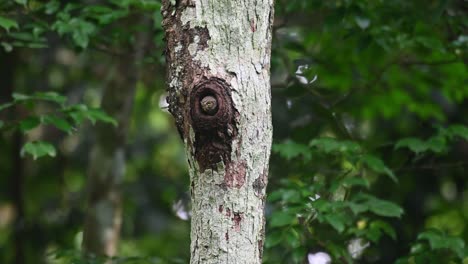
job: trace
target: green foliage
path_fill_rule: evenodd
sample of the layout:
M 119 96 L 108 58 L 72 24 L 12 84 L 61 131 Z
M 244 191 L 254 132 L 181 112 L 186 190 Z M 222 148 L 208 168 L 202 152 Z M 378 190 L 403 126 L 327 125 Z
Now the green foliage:
M 273 81 L 278 88 L 272 98 L 282 98 L 286 107 L 274 112 L 276 139 L 273 149 L 272 176 L 269 200 L 275 207 L 267 222 L 266 263 L 275 263 L 276 259 L 288 260 L 283 262 L 304 263 L 304 252 L 324 251 L 331 255 L 334 263 L 393 263 L 400 257 L 402 263 L 460 263 L 463 257 L 460 244 L 449 242 L 454 250 L 431 247 L 424 237 L 424 217 L 426 226 L 442 228 L 466 221 L 466 216 L 435 221 L 446 211 L 462 215 L 465 210 L 460 207 L 464 200 L 459 189 L 466 189 L 466 179 L 463 172 L 467 162 L 457 152 L 468 138 L 465 118 L 468 89 L 466 85 L 466 44 L 462 29 L 466 23 L 458 2 L 441 1 L 430 4 L 424 1 L 283 1 L 277 7 L 277 17 L 293 16 L 298 18 L 281 20 L 274 42 L 272 65 Z M 442 192 L 457 198 L 441 198 L 436 178 L 457 183 L 455 187 L 440 187 Z M 355 238 L 367 246 L 354 257 L 348 247 Z M 461 241 L 468 239 L 465 225 L 457 224 L 457 235 L 462 235 L 454 240 Z M 388 247 L 397 247 L 399 252 L 408 252 L 408 257 L 387 256 Z M 401 241 L 414 241 L 412 245 L 421 245 L 419 253 L 411 253 L 409 245 Z M 294 242 L 286 239 L 290 229 L 299 234 Z M 300 77 L 315 81 L 311 83 L 301 81 Z M 278 131 L 277 127 L 288 128 L 287 132 Z M 289 76 L 281 80 L 280 75 Z M 413 203 L 419 204 L 415 210 Z
M 310 160 L 311 158 L 311 153 L 308 147 L 301 144 L 298 144 L 289 140 L 285 142 L 280 144 L 276 144 L 272 147 L 273 151 L 275 151 L 281 154 L 285 159 L 290 160 L 297 157 L 301 156 L 305 158 L 306 160 Z
M 9 19 L 5 17 L 0 16 L 0 27 L 7 31 L 10 31 L 10 29 L 14 28 L 18 29 L 19 27 L 16 21 Z
M 78 47 L 85 48 L 89 45 L 89 39 L 96 31 L 96 27 L 91 23 L 83 19 L 71 17 L 69 13 L 59 13 L 58 18 L 59 18 L 52 27 L 52 29 L 57 31 L 60 36 L 68 35 L 67 34 L 71 35 L 74 42 Z
M 267 204 L 267 231 L 264 256 L 265 263 L 303 263 L 308 253 L 323 251 L 331 255 L 334 263 L 467 263 L 466 243 L 468 236 L 466 158 L 468 89 L 466 85 L 468 38 L 466 34 L 466 9 L 461 1 L 360 1 L 278 0 L 276 4 L 271 66 L 272 79 L 274 138 Z M 0 181 L 0 224 L 8 220 L 8 205 L 17 206 L 11 196 L 11 176 L 16 178 L 12 150 L 38 161 L 23 160 L 28 175 L 23 182 L 24 217 L 18 225 L 0 225 L 0 263 L 11 263 L 16 244 L 12 242 L 17 229 L 29 236 L 25 242 L 27 258 L 32 264 L 44 258 L 44 252 L 58 247 L 57 251 L 47 257 L 50 263 L 104 263 L 110 259 L 92 256 L 83 257 L 78 247 L 82 222 L 86 161 L 93 134 L 83 122 L 100 122 L 117 126 L 116 121 L 96 106 L 103 89 L 122 73 L 109 74 L 122 65 L 114 58 L 123 58 L 129 65 L 137 35 L 143 32 L 150 35 L 143 48 L 145 68 L 140 73 L 129 135 L 127 173 L 124 183 L 124 217 L 119 257 L 112 259 L 114 263 L 187 263 L 189 256 L 189 224 L 175 219 L 169 208 L 176 198 L 186 191 L 188 177 L 183 149 L 167 113 L 156 106 L 163 96 L 163 34 L 161 26 L 160 1 L 144 0 L 108 0 L 99 2 L 15 0 L 0 2 L 0 44 L 4 51 L 15 54 L 13 99 L 3 97 L 0 106 L 0 174 L 9 176 Z M 23 145 L 15 150 L 13 133 L 23 136 Z M 7 71 L 14 65 L 5 65 L 2 81 L 12 75 Z M 361 245 L 357 253 L 348 248 L 356 241 Z M 153 255 L 159 258 L 130 257 Z M 58 92 L 37 92 L 52 89 Z M 54 146 L 60 146 L 60 156 Z M 62 153 L 67 147 L 74 150 Z M 38 159 L 48 156 L 56 159 Z
M 268 224 L 271 234 L 267 236 L 266 245 L 267 249 L 281 245 L 289 249 L 291 256 L 297 251 L 304 251 L 316 243 L 331 252 L 335 252 L 334 257 L 352 258 L 346 250 L 347 241 L 356 238 L 361 238 L 374 243 L 378 243 L 384 233 L 391 238 L 396 240 L 396 232 L 390 224 L 380 218 L 401 218 L 404 209 L 394 203 L 380 199 L 370 194 L 367 194 L 361 191 L 368 188 L 370 182 L 356 176 L 351 177 L 337 178 L 323 185 L 323 177 L 311 182 L 297 178 L 292 181 L 284 181 L 282 188 L 272 192 L 269 196 L 269 201 L 275 204 L 280 204 L 282 209 L 278 209 L 271 214 Z M 338 199 L 334 196 L 343 186 L 348 194 L 347 200 Z M 290 230 L 297 238 L 288 240 L 289 233 L 285 230 Z
M 90 41 L 93 40 L 93 47 L 99 46 L 100 49 L 105 46 L 112 49 L 124 42 L 127 44 L 133 41 L 131 32 L 126 31 L 123 27 L 115 26 L 120 22 L 130 18 L 137 13 L 159 12 L 161 5 L 159 1 L 146 1 L 138 0 L 116 1 L 104 1 L 100 4 L 89 5 L 77 3 L 65 3 L 55 0 L 42 2 L 34 1 L 19 0 L 14 2 L 18 5 L 10 4 L 5 8 L 15 14 L 19 11 L 28 15 L 19 19 L 20 23 L 15 20 L 15 15 L 11 17 L 6 17 L 0 16 L 0 27 L 7 31 L 5 40 L 0 42 L 5 51 L 9 52 L 15 47 L 42 48 L 47 47 L 47 34 L 53 33 L 69 40 L 74 46 L 85 50 L 90 45 Z M 9 31 L 16 28 L 16 32 Z M 103 33 L 108 34 L 105 38 Z M 111 31 L 107 30 L 112 27 Z
M 468 127 L 461 125 L 452 125 L 447 128 L 440 127 L 437 134 L 433 136 L 426 140 L 424 140 L 417 138 L 407 138 L 401 139 L 395 144 L 395 149 L 403 148 L 407 148 L 416 154 L 420 154 L 426 152 L 442 153 L 448 150 L 448 146 L 449 141 L 460 138 L 468 141 Z
M 401 258 L 396 262 L 397 264 L 410 263 L 460 263 L 463 258 L 463 264 L 466 260 L 466 250 L 465 243 L 461 238 L 450 236 L 437 229 L 430 229 L 422 232 L 417 236 L 417 240 L 411 247 L 409 256 Z
M 363 155 L 361 159 L 362 164 L 363 163 L 372 170 L 378 173 L 384 174 L 390 177 L 394 182 L 398 182 L 398 180 L 392 170 L 387 167 L 382 160 L 372 155 Z
M 424 240 L 428 241 L 431 249 L 433 250 L 444 249 L 448 249 L 457 254 L 460 258 L 464 258 L 464 253 L 465 243 L 461 238 L 448 236 L 438 230 L 429 230 L 419 234 L 417 240 Z
M 20 120 L 10 121 L 6 120 L 1 122 L 0 129 L 19 129 L 21 132 L 26 133 L 42 125 L 50 125 L 68 134 L 72 134 L 76 129 L 77 126 L 81 125 L 84 120 L 89 120 L 93 125 L 97 122 L 108 123 L 117 126 L 117 121 L 98 108 L 91 108 L 83 104 L 66 105 L 67 98 L 55 92 L 37 92 L 29 95 L 18 93 L 12 93 L 13 101 L 0 105 L 0 111 L 16 106 L 32 109 L 37 105 L 43 102 L 52 103 L 50 111 L 36 115 L 29 115 Z M 29 154 L 35 159 L 45 156 L 56 157 L 56 149 L 49 142 L 37 141 L 35 142 L 27 142 L 23 147 L 21 151 L 22 156 Z
M 21 155 L 25 157 L 25 154 L 30 154 L 33 158 L 35 160 L 38 158 L 45 156 L 55 157 L 56 155 L 56 150 L 53 145 L 49 143 L 40 141 L 37 141 L 33 142 L 29 142 L 24 145 L 21 151 Z

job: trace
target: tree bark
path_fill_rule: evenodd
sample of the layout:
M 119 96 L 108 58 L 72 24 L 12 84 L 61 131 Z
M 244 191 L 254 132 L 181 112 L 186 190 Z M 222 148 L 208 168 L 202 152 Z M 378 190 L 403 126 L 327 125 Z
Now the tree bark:
M 270 82 L 270 64 L 271 32 L 273 16 L 273 0 L 182 0 L 176 1 L 164 0 L 162 11 L 167 44 L 166 55 L 169 110 L 174 117 L 178 129 L 185 144 L 190 173 L 192 205 L 191 240 L 191 263 L 261 263 L 264 237 L 264 210 L 269 160 L 272 136 Z

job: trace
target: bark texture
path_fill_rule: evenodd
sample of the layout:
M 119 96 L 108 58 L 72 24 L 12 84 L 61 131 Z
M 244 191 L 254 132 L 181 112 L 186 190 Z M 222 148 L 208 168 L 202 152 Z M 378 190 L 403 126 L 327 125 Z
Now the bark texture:
M 191 263 L 261 263 L 264 237 L 264 215 L 265 193 L 272 136 L 270 82 L 270 61 L 271 31 L 273 16 L 273 0 L 185 0 L 175 1 L 165 0 L 162 11 L 167 44 L 166 59 L 168 70 L 168 97 L 169 109 L 175 119 L 177 127 L 185 143 L 190 171 L 192 203 L 191 246 Z

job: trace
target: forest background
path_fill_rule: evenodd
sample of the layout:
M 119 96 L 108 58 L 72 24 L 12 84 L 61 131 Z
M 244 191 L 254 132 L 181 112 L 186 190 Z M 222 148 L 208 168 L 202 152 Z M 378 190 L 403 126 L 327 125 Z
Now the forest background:
M 467 263 L 468 217 L 468 119 L 468 3 L 463 0 L 375 0 L 288 0 L 276 0 L 273 34 L 271 74 L 274 141 L 269 174 L 267 215 L 267 235 L 264 252 L 264 263 L 312 263 L 318 252 L 326 252 L 337 263 Z M 126 169 L 117 187 L 121 193 L 122 225 L 115 260 L 119 263 L 187 263 L 189 257 L 190 211 L 188 187 L 189 179 L 183 146 L 165 102 L 165 79 L 164 44 L 159 1 L 144 0 L 70 1 L 2 0 L 0 6 L 0 263 L 102 263 L 105 259 L 98 257 L 82 258 L 80 253 L 87 206 L 88 174 L 105 169 L 91 153 L 96 145 L 121 153 Z

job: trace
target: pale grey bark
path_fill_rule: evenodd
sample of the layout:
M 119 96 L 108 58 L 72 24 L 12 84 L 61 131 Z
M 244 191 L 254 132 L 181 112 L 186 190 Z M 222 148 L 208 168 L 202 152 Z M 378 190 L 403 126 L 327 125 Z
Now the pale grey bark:
M 273 0 L 222 0 L 170 1 L 163 1 L 163 25 L 166 31 L 167 50 L 169 106 L 185 144 L 190 171 L 192 202 L 191 245 L 191 263 L 261 263 L 264 237 L 264 210 L 269 158 L 272 138 L 270 87 L 270 51 L 273 14 Z M 221 116 L 208 116 L 196 109 L 198 101 L 203 99 L 204 91 L 217 94 L 219 101 Z

